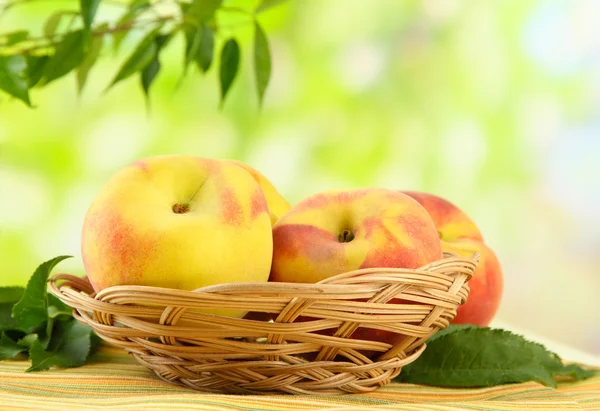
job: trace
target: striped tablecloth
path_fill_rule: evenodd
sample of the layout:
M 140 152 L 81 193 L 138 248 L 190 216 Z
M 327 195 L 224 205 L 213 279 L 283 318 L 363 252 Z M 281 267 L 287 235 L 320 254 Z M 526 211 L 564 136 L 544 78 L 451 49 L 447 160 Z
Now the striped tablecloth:
M 585 381 L 571 383 L 561 382 L 556 390 L 533 382 L 499 386 L 481 389 L 447 389 L 406 384 L 391 384 L 372 393 L 332 397 L 283 395 L 269 396 L 248 396 L 199 393 L 189 389 L 171 385 L 158 379 L 152 372 L 139 365 L 120 349 L 103 346 L 91 363 L 79 368 L 32 373 L 23 373 L 30 363 L 23 361 L 0 361 L 0 410 L 223 410 L 263 411 L 278 410 L 415 410 L 600 410 L 600 375 Z

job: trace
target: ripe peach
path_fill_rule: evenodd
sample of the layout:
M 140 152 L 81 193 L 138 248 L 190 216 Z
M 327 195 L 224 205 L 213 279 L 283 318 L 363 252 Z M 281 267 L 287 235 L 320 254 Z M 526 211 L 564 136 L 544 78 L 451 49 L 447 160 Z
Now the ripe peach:
M 264 193 L 248 172 L 226 161 L 179 155 L 170 155 L 142 159 L 124 168 L 110 179 L 93 202 L 85 218 L 82 234 L 82 256 L 87 275 L 96 291 L 115 285 L 141 285 L 190 290 L 218 283 L 267 281 L 270 270 L 272 251 L 271 222 Z
M 270 281 L 301 283 L 315 283 L 334 275 L 362 268 L 389 267 L 418 268 L 443 257 L 436 228 L 426 210 L 410 197 L 393 190 L 372 188 L 347 191 L 331 191 L 313 195 L 298 203 L 279 219 L 273 228 L 274 249 Z M 350 338 L 382 341 L 394 345 L 402 338 L 398 333 L 362 327 L 354 331 Z M 336 330 L 329 330 L 325 334 L 333 334 Z M 391 303 L 401 302 L 393 299 Z M 370 356 L 374 353 L 363 353 Z
M 272 225 L 286 212 L 290 209 L 290 204 L 277 190 L 273 185 L 262 173 L 245 163 L 235 160 L 228 160 L 231 162 L 247 171 L 255 180 L 261 188 L 265 196 L 271 217 Z
M 503 276 L 499 262 L 495 254 L 484 242 L 482 235 L 475 223 L 461 210 L 449 201 L 435 195 L 421 192 L 403 191 L 403 193 L 410 196 L 420 203 L 429 213 L 438 230 L 443 250 L 454 252 L 463 256 L 470 257 L 475 252 L 480 252 L 480 261 L 472 278 L 469 282 L 470 293 L 466 303 L 458 308 L 457 315 L 453 322 L 459 324 L 467 323 L 486 327 L 492 320 L 499 306 L 503 289 Z

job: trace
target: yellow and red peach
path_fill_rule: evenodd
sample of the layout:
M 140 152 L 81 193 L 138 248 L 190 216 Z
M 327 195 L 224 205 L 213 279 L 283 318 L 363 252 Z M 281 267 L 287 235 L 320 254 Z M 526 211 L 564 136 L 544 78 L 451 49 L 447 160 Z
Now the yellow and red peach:
M 235 160 L 228 160 L 247 171 L 259 185 L 265 196 L 271 217 L 272 225 L 286 212 L 290 209 L 290 204 L 277 190 L 273 185 L 262 173 L 245 163 Z
M 334 275 L 361 268 L 390 267 L 417 268 L 442 257 L 440 243 L 435 226 L 427 213 L 416 201 L 405 195 L 391 190 L 373 188 L 347 191 L 332 191 L 314 195 L 298 203 L 279 219 L 273 229 L 274 249 L 270 281 L 314 283 Z
M 275 225 L 273 230 L 274 250 L 270 281 L 301 283 L 314 283 L 338 274 L 362 268 L 389 267 L 418 268 L 443 257 L 436 228 L 426 210 L 411 198 L 396 191 L 373 188 L 347 191 L 331 191 L 314 195 L 293 206 L 288 213 L 284 214 Z M 373 328 L 361 327 L 352 332 L 350 338 L 379 341 L 395 346 L 403 337 L 399 334 Z M 332 335 L 337 330 L 325 330 L 321 334 Z M 394 299 L 389 303 L 404 303 L 405 301 Z M 362 352 L 368 356 L 374 356 L 375 352 Z M 301 317 L 298 321 L 309 320 Z
M 430 215 L 438 230 L 443 250 L 469 257 L 475 252 L 480 253 L 480 261 L 472 278 L 469 282 L 470 292 L 466 303 L 458 308 L 457 315 L 453 322 L 459 324 L 472 324 L 486 327 L 493 319 L 499 306 L 503 289 L 503 276 L 499 262 L 495 254 L 484 242 L 482 235 L 477 226 L 469 216 L 456 206 L 447 200 L 432 194 L 410 191 L 403 191 L 403 193 L 410 196 L 420 203 Z
M 87 274 L 96 292 L 114 285 L 141 285 L 190 290 L 217 283 L 267 281 L 270 270 L 272 251 L 272 238 L 270 217 L 265 197 L 260 187 L 248 172 L 226 161 L 205 159 L 191 156 L 174 155 L 145 158 L 127 166 L 112 177 L 93 202 L 85 218 L 82 234 L 82 257 Z

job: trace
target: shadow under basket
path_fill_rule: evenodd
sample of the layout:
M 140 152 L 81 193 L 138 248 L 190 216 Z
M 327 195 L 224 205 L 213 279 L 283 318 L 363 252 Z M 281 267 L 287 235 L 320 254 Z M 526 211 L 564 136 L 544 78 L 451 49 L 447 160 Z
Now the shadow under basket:
M 456 314 L 459 305 L 465 303 L 469 292 L 467 283 L 476 268 L 479 255 L 467 258 L 445 253 L 444 258 L 417 269 L 375 268 L 363 269 L 334 276 L 315 284 L 277 283 L 239 283 L 221 284 L 190 291 L 144 286 L 114 286 L 95 293 L 88 279 L 65 274 L 54 275 L 48 282 L 51 292 L 71 307 L 77 320 L 91 326 L 103 340 L 126 350 L 140 363 L 155 372 L 158 377 L 171 383 L 207 392 L 250 394 L 340 394 L 369 392 L 387 384 L 401 372 L 402 367 L 416 360 L 426 347 L 425 341 L 436 332 L 447 327 Z M 210 310 L 235 310 L 249 313 L 244 319 L 211 314 Z

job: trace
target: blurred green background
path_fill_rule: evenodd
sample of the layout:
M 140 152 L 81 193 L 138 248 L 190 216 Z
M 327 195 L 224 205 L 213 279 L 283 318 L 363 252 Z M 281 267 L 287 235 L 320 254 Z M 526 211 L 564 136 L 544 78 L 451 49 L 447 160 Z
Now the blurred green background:
M 292 203 L 323 189 L 371 186 L 430 191 L 455 202 L 475 220 L 504 267 L 505 293 L 495 324 L 532 333 L 595 355 L 600 354 L 600 55 L 600 1 L 539 0 L 471 1 L 447 0 L 406 1 L 396 0 L 293 0 L 262 15 L 273 55 L 273 75 L 262 111 L 255 98 L 251 58 L 252 26 L 242 21 L 231 30 L 242 43 L 242 68 L 222 111 L 218 110 L 219 96 L 215 67 L 204 77 L 194 69 L 181 83 L 183 36 L 174 40 L 162 55 L 163 69 L 151 91 L 152 109 L 148 111 L 137 79 L 132 78 L 102 94 L 118 67 L 140 38 L 132 34 L 115 56 L 108 43 L 81 97 L 77 95 L 74 74 L 32 93 L 35 109 L 0 95 L 0 285 L 23 284 L 40 262 L 64 253 L 76 256 L 59 267 L 81 275 L 80 232 L 86 209 L 109 176 L 128 163 L 145 156 L 172 152 L 243 160 L 263 171 Z M 40 33 L 45 18 L 65 1 L 34 1 L 14 8 L 0 19 L 0 32 L 24 28 Z M 101 3 L 98 20 L 115 18 L 122 10 L 115 4 Z M 248 8 L 256 1 L 227 1 Z

